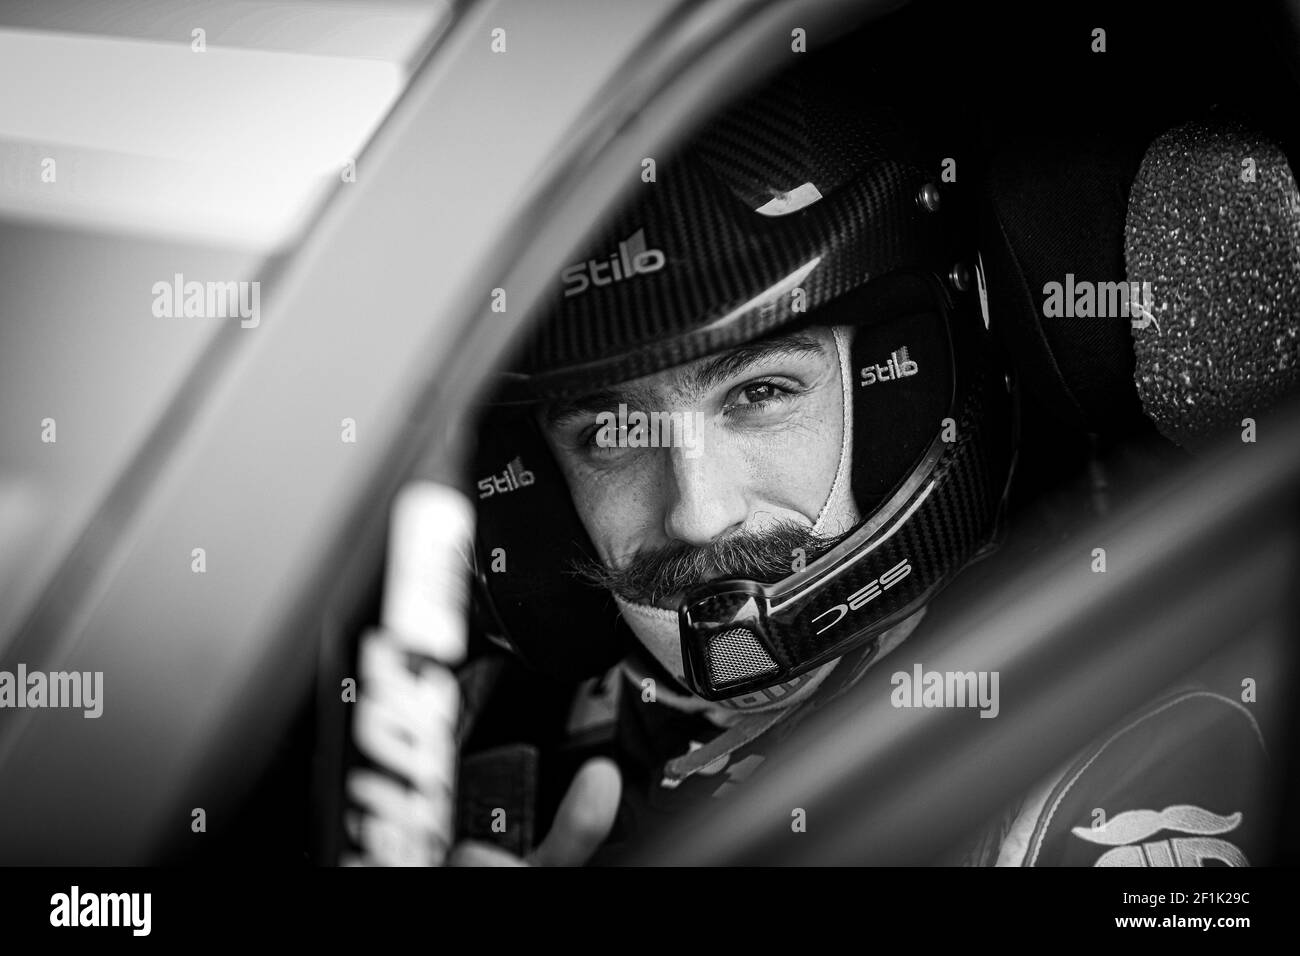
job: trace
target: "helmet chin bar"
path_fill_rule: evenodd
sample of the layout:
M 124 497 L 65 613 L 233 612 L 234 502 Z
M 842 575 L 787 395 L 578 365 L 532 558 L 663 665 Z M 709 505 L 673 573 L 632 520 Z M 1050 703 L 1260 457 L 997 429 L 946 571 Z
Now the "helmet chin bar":
M 963 396 L 955 441 L 946 441 L 940 431 L 905 480 L 888 500 L 842 541 L 803 570 L 773 584 L 733 578 L 707 582 L 689 589 L 678 610 L 686 680 L 695 693 L 708 700 L 722 700 L 785 682 L 874 640 L 928 602 L 993 536 L 1005 490 L 1005 474 L 999 476 L 991 446 L 1003 437 L 988 435 L 984 406 L 1003 385 L 980 374 Z

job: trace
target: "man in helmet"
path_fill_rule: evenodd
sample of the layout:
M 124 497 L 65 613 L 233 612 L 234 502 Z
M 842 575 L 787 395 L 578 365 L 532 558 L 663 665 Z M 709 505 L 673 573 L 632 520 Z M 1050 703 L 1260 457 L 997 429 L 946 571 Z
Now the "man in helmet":
M 727 112 L 647 180 L 588 250 L 558 275 L 554 305 L 511 368 L 482 420 L 476 460 L 478 627 L 527 671 L 484 653 L 462 672 L 467 715 L 459 789 L 457 862 L 583 863 L 686 806 L 721 798 L 763 772 L 768 753 L 802 720 L 846 691 L 913 635 L 935 595 L 997 542 L 1018 437 L 1014 381 L 992 336 L 999 330 L 984 301 L 969 218 L 934 153 L 877 99 L 863 103 L 864 74 L 814 60 Z M 1257 726 L 1240 704 L 1197 688 L 1179 688 L 1084 749 L 1006 811 L 958 862 L 1015 865 L 1241 865 L 1257 856 L 1264 831 L 1253 795 L 1263 752 Z
M 726 114 L 655 175 L 582 259 L 561 270 L 556 306 L 511 372 L 483 422 L 475 475 L 479 500 L 477 555 L 482 627 L 539 672 L 561 680 L 591 678 L 566 718 L 570 738 L 585 733 L 622 771 L 621 833 L 632 833 L 657 814 L 740 785 L 799 719 L 843 692 L 917 627 L 927 601 L 994 538 L 1010 472 L 1014 429 L 1010 378 L 1001 367 L 974 289 L 970 238 L 939 184 L 939 158 L 927 157 L 886 110 L 865 113 L 839 93 L 845 86 L 817 66 L 800 68 Z M 530 829 L 545 788 L 544 747 L 497 744 L 465 760 L 460 814 L 465 834 L 523 853 L 535 849 Z M 610 824 L 619 786 L 607 763 L 585 767 L 536 859 L 577 862 Z M 488 819 L 513 798 L 518 811 Z

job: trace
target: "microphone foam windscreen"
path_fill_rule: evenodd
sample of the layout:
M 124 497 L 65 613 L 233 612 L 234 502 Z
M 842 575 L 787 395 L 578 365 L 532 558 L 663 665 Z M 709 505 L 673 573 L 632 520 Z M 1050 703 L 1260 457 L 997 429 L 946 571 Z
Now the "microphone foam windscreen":
M 1218 432 L 1264 411 L 1300 382 L 1300 195 L 1283 151 L 1263 136 L 1236 124 L 1211 125 L 1195 121 L 1162 134 L 1149 146 L 1131 190 L 1126 223 L 1125 251 L 1128 283 L 1147 283 L 1146 315 L 1131 322 L 1136 354 L 1135 382 L 1144 408 L 1166 438 L 1193 449 Z

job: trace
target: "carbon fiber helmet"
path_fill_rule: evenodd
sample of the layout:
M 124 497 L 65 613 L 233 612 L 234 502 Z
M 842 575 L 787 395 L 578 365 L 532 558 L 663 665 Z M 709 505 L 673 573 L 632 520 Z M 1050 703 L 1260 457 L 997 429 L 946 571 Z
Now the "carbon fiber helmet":
M 969 222 L 941 178 L 941 156 L 931 156 L 886 107 L 854 104 L 840 76 L 811 61 L 722 115 L 669 161 L 613 219 L 584 258 L 562 270 L 551 309 L 524 347 L 483 417 L 474 473 L 478 488 L 477 575 L 482 626 L 534 666 L 553 675 L 577 677 L 600 672 L 626 653 L 630 634 L 611 595 L 570 573 L 575 560 L 594 553 L 560 471 L 535 419 L 531 403 L 569 397 L 660 371 L 811 324 L 855 327 L 851 351 L 853 373 L 852 490 L 862 520 L 831 549 L 782 581 L 714 580 L 689 589 L 678 611 L 687 684 L 706 700 L 728 698 L 778 684 L 873 641 L 921 607 L 996 539 L 1016 446 L 1013 385 L 991 336 Z M 508 556 L 507 573 L 491 570 L 498 555 Z

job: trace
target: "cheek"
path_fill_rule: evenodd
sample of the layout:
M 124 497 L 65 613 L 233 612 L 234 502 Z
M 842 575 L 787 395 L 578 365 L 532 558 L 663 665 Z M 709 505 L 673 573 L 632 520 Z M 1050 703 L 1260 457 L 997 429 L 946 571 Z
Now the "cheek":
M 843 432 L 842 395 L 837 381 L 833 386 L 822 388 L 800 405 L 798 412 L 779 428 L 747 441 L 744 446 L 745 467 L 753 478 L 758 499 L 779 507 L 797 512 L 814 522 L 830 494 L 840 460 Z
M 600 559 L 607 564 L 621 564 L 639 547 L 652 520 L 653 504 L 651 490 L 647 485 L 648 469 L 632 467 L 609 470 L 587 468 L 562 461 L 561 467 L 569 487 L 577 514 Z

